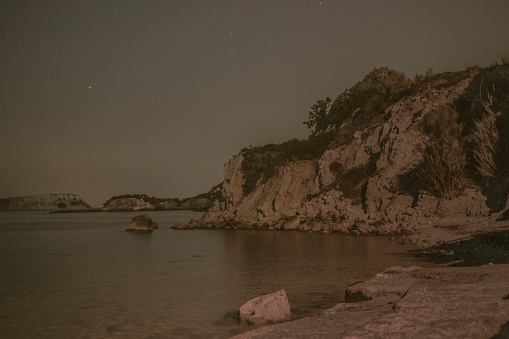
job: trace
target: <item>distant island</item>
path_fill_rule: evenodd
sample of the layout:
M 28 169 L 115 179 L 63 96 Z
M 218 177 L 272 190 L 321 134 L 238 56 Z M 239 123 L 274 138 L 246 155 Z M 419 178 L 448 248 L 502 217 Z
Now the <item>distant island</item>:
M 218 185 L 212 188 L 209 192 L 200 194 L 192 197 L 183 199 L 171 198 L 162 198 L 152 197 L 145 194 L 130 194 L 115 196 L 111 198 L 103 204 L 103 207 L 97 210 L 106 212 L 131 211 L 146 211 L 169 210 L 182 210 L 205 211 L 212 207 L 217 200 L 220 199 L 220 186 Z
M 40 195 L 36 195 L 15 197 L 0 199 L 0 211 L 79 211 L 85 211 L 93 208 L 78 195 L 74 194 L 42 194 Z
M 0 211 L 48 211 L 58 213 L 99 212 L 117 212 L 140 211 L 175 210 L 182 210 L 205 211 L 212 207 L 216 201 L 221 200 L 220 195 L 220 186 L 216 185 L 208 192 L 191 197 L 182 199 L 174 198 L 159 198 L 143 194 L 128 194 L 115 196 L 107 200 L 101 208 L 93 208 L 78 195 L 74 194 L 46 194 L 0 199 Z

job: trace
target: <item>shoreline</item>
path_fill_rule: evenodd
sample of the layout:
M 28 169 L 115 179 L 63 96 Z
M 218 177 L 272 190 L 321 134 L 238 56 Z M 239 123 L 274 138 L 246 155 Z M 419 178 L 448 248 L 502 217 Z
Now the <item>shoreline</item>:
M 349 298 L 350 302 L 340 303 L 324 311 L 320 315 L 248 330 L 232 337 L 236 339 L 253 338 L 263 338 L 384 337 L 439 337 L 504 338 L 509 336 L 509 241 L 509 222 L 484 219 L 464 224 L 460 227 L 439 228 L 439 233 L 429 229 L 405 237 L 417 246 L 414 255 L 426 258 L 437 265 L 432 268 L 413 267 L 409 268 L 394 267 L 388 268 L 371 279 L 351 286 L 345 292 L 345 297 L 357 295 Z
M 170 211 L 185 211 L 202 212 L 206 212 L 206 209 L 176 209 L 178 208 L 172 209 L 116 209 L 111 209 L 105 210 L 102 208 L 92 208 L 94 209 L 80 210 L 60 210 L 48 211 L 46 212 L 59 214 L 72 213 L 92 213 L 113 212 L 117 213 L 128 212 L 149 212 Z M 6 212 L 11 212 L 10 210 Z

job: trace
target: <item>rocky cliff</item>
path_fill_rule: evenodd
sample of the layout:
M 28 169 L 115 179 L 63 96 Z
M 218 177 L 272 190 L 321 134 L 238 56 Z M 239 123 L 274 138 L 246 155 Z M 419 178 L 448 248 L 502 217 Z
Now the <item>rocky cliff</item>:
M 338 126 L 328 127 L 328 133 L 333 133 L 334 139 L 318 159 L 286 161 L 277 165 L 268 177 L 260 176 L 253 188 L 246 192 L 247 169 L 243 151 L 224 165 L 224 180 L 221 186 L 221 196 L 201 219 L 187 224 L 176 224 L 173 228 L 256 228 L 365 234 L 407 234 L 417 232 L 424 227 L 442 227 L 439 225 L 464 222 L 464 218 L 483 220 L 489 222 L 500 216 L 500 212 L 507 208 L 507 172 L 497 171 L 496 185 L 486 185 L 487 178 L 479 178 L 474 169 L 464 179 L 461 173 L 468 171 L 474 162 L 463 149 L 471 138 L 463 128 L 466 113 L 458 118 L 454 116 L 459 101 L 468 91 L 479 90 L 479 84 L 493 72 L 507 75 L 502 85 L 509 82 L 509 64 L 495 70 L 474 68 L 455 73 L 445 73 L 424 77 L 413 87 L 379 114 L 369 115 L 366 109 L 353 109 L 348 118 Z M 444 174 L 446 180 L 431 188 L 434 178 L 425 178 L 430 171 L 422 169 L 431 163 L 434 148 L 438 147 L 440 157 L 446 164 L 431 165 L 431 170 L 438 169 L 448 172 L 459 166 L 458 174 Z M 489 204 L 489 198 L 497 195 L 497 204 Z M 448 164 L 457 158 L 461 165 Z M 472 108 L 476 102 L 470 98 Z M 444 139 L 450 135 L 454 140 Z M 505 109 L 500 104 L 497 109 Z M 492 207 L 498 205 L 498 210 Z
M 72 194 L 45 194 L 41 195 L 37 195 L 0 199 L 0 211 L 55 211 L 90 210 L 91 206 L 83 200 L 80 196 Z

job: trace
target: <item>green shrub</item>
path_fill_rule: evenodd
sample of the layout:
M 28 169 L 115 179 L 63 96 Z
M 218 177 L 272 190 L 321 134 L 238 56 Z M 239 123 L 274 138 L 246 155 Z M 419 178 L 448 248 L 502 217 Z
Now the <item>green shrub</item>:
M 312 135 L 317 135 L 333 128 L 338 128 L 348 119 L 354 115 L 371 115 L 381 113 L 407 93 L 410 88 L 411 82 L 403 73 L 384 67 L 376 68 L 363 78 L 364 79 L 342 93 L 331 103 L 331 99 L 327 98 L 319 101 L 313 105 L 309 114 L 308 120 L 304 122 L 312 131 Z

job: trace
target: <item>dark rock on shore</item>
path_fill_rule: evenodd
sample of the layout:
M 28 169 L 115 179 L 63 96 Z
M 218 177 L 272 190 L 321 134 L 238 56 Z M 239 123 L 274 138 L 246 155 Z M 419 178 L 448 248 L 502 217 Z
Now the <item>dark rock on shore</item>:
M 153 222 L 151 218 L 148 214 L 142 214 L 144 215 L 139 215 L 132 218 L 132 220 L 126 227 L 126 231 L 151 231 L 155 228 L 159 228 L 157 222 Z
M 428 248 L 424 250 L 420 251 L 419 255 L 432 260 L 440 264 L 450 263 L 450 266 L 477 266 L 489 264 L 509 264 L 509 230 L 502 231 L 485 234 L 477 235 L 471 238 L 452 242 L 445 243 Z

